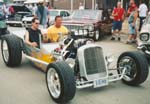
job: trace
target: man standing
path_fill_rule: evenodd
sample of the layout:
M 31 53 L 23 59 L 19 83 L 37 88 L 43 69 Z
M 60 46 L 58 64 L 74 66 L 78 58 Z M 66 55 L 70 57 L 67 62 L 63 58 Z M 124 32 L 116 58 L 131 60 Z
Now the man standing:
M 139 31 L 141 31 L 142 23 L 143 25 L 143 20 L 145 19 L 148 12 L 148 9 L 145 3 L 144 4 L 144 0 L 142 0 L 142 1 L 139 7 L 139 16 L 140 20 Z
M 113 29 L 113 35 L 111 39 L 111 40 L 115 40 L 116 35 L 117 36 L 119 41 L 120 41 L 121 38 L 120 37 L 119 31 L 120 32 L 122 28 L 122 23 L 125 17 L 124 18 L 125 14 L 125 10 L 121 7 L 121 2 L 118 2 L 117 5 L 116 9 L 115 7 L 112 13 L 113 18 L 114 16 L 112 31 Z
M 55 24 L 49 27 L 47 33 L 48 38 L 50 41 L 51 42 L 58 42 L 61 37 L 60 36 L 60 35 L 64 35 L 63 36 L 67 34 L 68 34 L 69 31 L 68 30 L 65 26 L 62 26 L 62 17 L 60 16 L 56 16 L 55 19 Z
M 84 7 L 82 3 L 80 3 L 79 6 L 79 10 L 84 10 Z
M 43 25 L 44 28 L 46 28 L 47 22 L 49 18 L 50 20 L 48 8 L 45 6 L 44 7 L 44 2 L 40 1 L 36 11 L 35 12 L 35 17 L 38 17 L 40 21 L 40 24 Z

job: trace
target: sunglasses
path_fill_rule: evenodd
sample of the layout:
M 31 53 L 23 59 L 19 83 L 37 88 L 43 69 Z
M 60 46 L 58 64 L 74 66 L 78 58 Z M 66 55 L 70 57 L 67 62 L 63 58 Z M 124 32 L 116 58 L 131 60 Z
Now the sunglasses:
M 35 21 L 35 24 L 39 24 L 41 23 L 36 23 Z

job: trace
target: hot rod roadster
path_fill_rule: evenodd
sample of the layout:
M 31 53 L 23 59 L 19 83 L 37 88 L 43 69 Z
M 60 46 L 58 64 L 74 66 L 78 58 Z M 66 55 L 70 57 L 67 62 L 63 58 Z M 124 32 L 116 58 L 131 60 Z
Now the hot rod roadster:
M 144 55 L 139 52 L 125 52 L 120 55 L 117 62 L 117 66 L 116 70 L 117 74 L 111 74 L 109 69 L 110 61 L 110 57 L 106 57 L 101 46 L 96 44 L 90 39 L 74 35 L 72 31 L 69 36 L 65 39 L 61 36 L 60 42 L 56 43 L 44 43 L 40 42 L 40 48 L 34 48 L 29 46 L 25 43 L 23 39 L 14 35 L 6 35 L 2 37 L 1 48 L 2 52 L 2 56 L 5 64 L 9 67 L 16 67 L 20 65 L 22 58 L 22 53 L 27 58 L 32 61 L 34 65 L 40 68 L 46 72 L 46 81 L 47 87 L 51 97 L 55 102 L 60 103 L 64 103 L 70 101 L 75 96 L 76 88 L 80 89 L 90 87 L 98 88 L 99 87 L 106 86 L 110 83 L 118 80 L 122 80 L 126 84 L 133 86 L 136 86 L 142 83 L 147 79 L 148 73 L 148 65 Z

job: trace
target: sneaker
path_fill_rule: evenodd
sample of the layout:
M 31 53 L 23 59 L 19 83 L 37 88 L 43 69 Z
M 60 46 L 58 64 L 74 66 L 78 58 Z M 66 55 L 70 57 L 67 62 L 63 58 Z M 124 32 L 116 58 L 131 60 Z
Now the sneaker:
M 137 40 L 133 40 L 130 42 L 135 43 L 137 42 Z
M 127 39 L 126 44 L 131 44 L 133 42 L 128 40 Z
M 114 36 L 113 38 L 112 36 L 111 40 L 115 40 Z
M 118 37 L 118 41 L 122 40 L 120 39 L 122 38 Z

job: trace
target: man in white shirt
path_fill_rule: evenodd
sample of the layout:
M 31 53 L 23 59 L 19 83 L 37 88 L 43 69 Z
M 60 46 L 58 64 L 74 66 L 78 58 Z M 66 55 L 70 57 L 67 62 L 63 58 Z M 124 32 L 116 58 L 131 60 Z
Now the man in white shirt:
M 84 7 L 82 3 L 80 3 L 79 8 L 79 10 L 84 10 Z
M 145 19 L 148 12 L 148 9 L 145 3 L 144 4 L 144 0 L 142 0 L 142 1 L 139 7 L 139 16 L 140 20 L 139 31 L 140 31 L 143 24 L 143 20 Z

